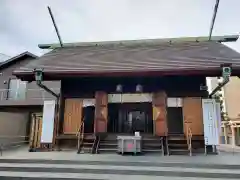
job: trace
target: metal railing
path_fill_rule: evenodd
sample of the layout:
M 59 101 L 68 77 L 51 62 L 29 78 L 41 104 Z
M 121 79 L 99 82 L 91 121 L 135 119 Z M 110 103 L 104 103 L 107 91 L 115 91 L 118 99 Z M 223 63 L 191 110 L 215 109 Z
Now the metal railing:
M 0 136 L 0 156 L 4 155 L 3 154 L 3 151 L 6 150 L 12 149 L 18 147 L 22 145 L 30 143 L 29 142 L 29 137 L 27 136 Z
M 40 89 L 24 89 L 26 90 L 21 92 L 21 91 L 17 89 L 0 89 L 0 101 L 5 100 L 38 100 L 42 100 L 53 99 L 54 97 L 44 90 L 39 88 Z M 49 88 L 53 91 L 57 93 L 60 91 L 60 88 Z

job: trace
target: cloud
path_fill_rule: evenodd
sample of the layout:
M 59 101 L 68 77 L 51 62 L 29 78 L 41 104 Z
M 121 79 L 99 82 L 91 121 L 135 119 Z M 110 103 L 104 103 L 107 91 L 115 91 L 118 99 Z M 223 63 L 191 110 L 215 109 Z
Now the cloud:
M 53 43 L 58 41 L 54 28 L 47 10 L 48 4 L 51 8 L 60 31 L 61 36 L 64 42 L 98 41 L 109 40 L 139 39 L 148 38 L 161 38 L 185 36 L 193 36 L 208 35 L 215 0 L 167 0 L 114 0 L 73 0 L 69 1 L 63 0 L 43 0 L 39 1 L 35 0 L 23 0 L 19 1 L 13 0 L 0 0 L 0 52 L 7 54 L 12 56 L 27 50 L 39 55 L 45 52 L 37 48 L 38 43 Z M 239 0 L 229 0 L 227 1 L 221 1 L 213 35 L 220 35 L 236 33 L 240 28 L 238 21 L 240 14 L 237 8 L 240 4 Z M 231 46 L 240 51 L 240 43 L 232 43 Z

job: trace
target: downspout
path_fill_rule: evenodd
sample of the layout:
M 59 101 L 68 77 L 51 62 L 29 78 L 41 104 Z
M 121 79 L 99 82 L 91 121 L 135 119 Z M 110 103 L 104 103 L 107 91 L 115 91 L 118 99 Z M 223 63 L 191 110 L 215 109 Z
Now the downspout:
M 220 90 L 221 90 L 221 88 L 225 86 L 230 80 L 231 72 L 232 71 L 231 64 L 223 64 L 222 67 L 222 72 L 223 82 L 218 85 L 210 94 L 209 96 L 211 99 L 213 95 Z
M 43 89 L 52 95 L 57 98 L 58 101 L 60 96 L 61 95 L 57 94 L 49 88 L 43 84 L 42 85 L 43 75 L 43 69 L 34 69 L 33 72 L 34 72 L 36 84 L 41 88 Z
M 42 83 L 41 81 L 36 81 L 36 83 L 39 87 L 43 89 L 52 95 L 57 98 L 58 101 L 58 99 L 60 96 L 61 95 L 57 94 L 53 91 L 43 84 Z

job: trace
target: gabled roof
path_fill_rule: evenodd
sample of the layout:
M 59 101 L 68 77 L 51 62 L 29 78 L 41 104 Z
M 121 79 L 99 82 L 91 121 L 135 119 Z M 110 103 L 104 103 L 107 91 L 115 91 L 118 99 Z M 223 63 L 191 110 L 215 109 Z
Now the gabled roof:
M 5 54 L 1 53 L 0 53 L 0 63 L 10 58 L 11 57 Z
M 166 75 L 173 74 L 177 75 L 185 73 L 194 75 L 199 73 L 199 71 L 203 72 L 207 75 L 218 76 L 221 72 L 221 64 L 231 64 L 234 70 L 239 70 L 240 74 L 240 54 L 217 41 L 185 41 L 165 42 L 158 40 L 142 40 L 138 41 L 124 41 L 125 43 L 120 42 L 85 45 L 72 46 L 61 48 L 57 48 L 39 58 L 37 61 L 32 61 L 27 65 L 15 71 L 14 74 L 22 78 L 29 75 L 33 76 L 33 70 L 36 68 L 42 68 L 46 79 L 47 75 L 53 79 L 60 79 L 56 75 L 67 76 L 91 76 L 125 74 L 151 74 Z
M 21 60 L 22 58 L 27 56 L 30 57 L 35 58 L 39 57 L 27 51 L 25 52 L 24 52 L 18 55 L 8 59 L 0 63 L 0 69 L 4 68 L 13 63 L 17 63 L 16 62 Z

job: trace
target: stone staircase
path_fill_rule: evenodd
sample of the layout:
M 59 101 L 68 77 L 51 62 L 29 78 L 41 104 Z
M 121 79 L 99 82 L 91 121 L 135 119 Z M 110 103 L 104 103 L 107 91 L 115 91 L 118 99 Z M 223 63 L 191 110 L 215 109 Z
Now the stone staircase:
M 83 142 L 81 146 L 82 146 L 81 149 L 80 153 L 92 153 L 94 143 L 95 139 L 95 135 L 93 134 L 84 134 Z
M 117 151 L 117 135 L 108 135 L 104 137 L 100 137 L 99 145 L 98 149 L 98 153 L 116 153 Z
M 169 135 L 166 140 L 166 149 L 168 149 L 169 156 L 170 155 L 185 155 L 190 153 L 188 149 L 188 146 L 187 139 L 184 135 L 180 134 L 176 134 L 172 135 Z
M 154 136 L 143 136 L 142 143 L 142 152 L 145 153 L 158 153 L 164 155 L 164 150 L 163 139 L 162 137 Z
M 49 159 L 46 159 L 47 155 L 43 158 L 39 158 L 41 154 L 37 157 L 31 159 L 29 154 L 29 159 L 9 159 L 0 159 L 0 179 L 3 180 L 78 180 L 98 180 L 109 179 L 113 180 L 126 179 L 150 179 L 154 180 L 161 179 L 165 179 L 178 180 L 182 179 L 186 180 L 201 179 L 240 179 L 240 172 L 239 157 L 234 157 L 238 163 L 239 164 L 227 164 L 233 160 L 233 158 L 220 158 L 216 156 L 206 157 L 208 156 L 192 157 L 187 160 L 183 158 L 171 159 L 171 161 L 165 160 L 163 163 L 163 158 L 159 156 L 154 157 L 150 156 L 143 159 L 140 157 L 124 157 L 116 155 L 103 155 L 101 159 L 99 159 L 90 155 L 82 155 L 86 158 L 78 157 L 74 153 L 70 154 L 59 152 L 60 156 L 56 159 L 56 154 L 52 152 L 47 152 Z M 58 158 L 66 158 L 64 159 L 60 159 Z M 31 153 L 36 155 L 36 153 Z
M 167 139 L 166 140 L 166 146 L 168 149 L 169 155 L 190 155 L 190 151 L 188 147 L 188 144 L 186 136 L 182 134 L 175 134 L 173 135 L 169 135 Z M 204 137 L 202 136 L 193 136 L 191 140 L 192 145 L 191 150 L 192 153 L 196 154 L 201 153 L 203 154 L 204 152 Z

